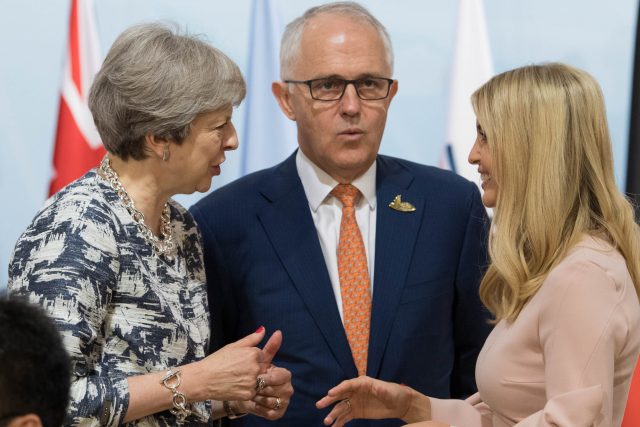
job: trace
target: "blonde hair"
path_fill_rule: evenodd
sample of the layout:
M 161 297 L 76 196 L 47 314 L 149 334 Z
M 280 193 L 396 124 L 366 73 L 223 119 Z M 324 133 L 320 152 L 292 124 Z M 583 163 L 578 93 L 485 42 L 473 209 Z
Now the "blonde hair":
M 518 68 L 496 76 L 472 94 L 472 102 L 479 124 L 485 131 L 493 162 L 492 175 L 499 189 L 489 246 L 491 263 L 480 285 L 481 299 L 497 319 L 515 320 L 525 304 L 538 290 L 550 271 L 585 234 L 600 236 L 610 242 L 624 257 L 638 295 L 640 295 L 640 230 L 634 219 L 633 207 L 616 186 L 610 140 L 603 97 L 598 83 L 585 72 L 563 64 L 552 63 Z

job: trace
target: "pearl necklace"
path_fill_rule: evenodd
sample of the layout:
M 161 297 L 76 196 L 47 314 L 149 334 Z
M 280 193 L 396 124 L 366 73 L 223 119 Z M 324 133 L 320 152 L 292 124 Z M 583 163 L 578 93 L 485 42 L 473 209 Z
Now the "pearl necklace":
M 133 221 L 137 224 L 138 228 L 146 242 L 150 244 L 157 255 L 166 257 L 170 262 L 173 258 L 172 254 L 175 248 L 175 243 L 173 240 L 173 231 L 170 222 L 170 211 L 168 203 L 165 204 L 161 217 L 160 238 L 156 236 L 145 222 L 144 214 L 136 208 L 133 201 L 126 191 L 119 178 L 116 172 L 112 169 L 109 158 L 106 155 L 101 162 L 97 173 L 108 183 L 117 194 L 123 204 L 132 217 Z

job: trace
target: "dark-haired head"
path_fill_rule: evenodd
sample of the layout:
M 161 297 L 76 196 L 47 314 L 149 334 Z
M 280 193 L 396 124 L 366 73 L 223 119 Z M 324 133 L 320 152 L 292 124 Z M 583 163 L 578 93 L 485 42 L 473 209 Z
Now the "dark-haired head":
M 70 381 L 70 362 L 57 329 L 41 308 L 20 300 L 0 298 L 0 427 L 19 425 L 39 425 L 38 421 L 45 427 L 57 427 L 62 425 L 69 397 Z

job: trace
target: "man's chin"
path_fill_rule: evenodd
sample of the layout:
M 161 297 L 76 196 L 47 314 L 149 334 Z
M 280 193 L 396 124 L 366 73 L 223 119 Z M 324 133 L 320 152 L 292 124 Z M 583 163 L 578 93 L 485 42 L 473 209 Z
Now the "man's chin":
M 343 161 L 336 163 L 337 170 L 342 177 L 352 181 L 365 173 L 371 166 L 375 160 L 375 155 L 372 159 L 369 156 L 365 157 L 344 159 Z

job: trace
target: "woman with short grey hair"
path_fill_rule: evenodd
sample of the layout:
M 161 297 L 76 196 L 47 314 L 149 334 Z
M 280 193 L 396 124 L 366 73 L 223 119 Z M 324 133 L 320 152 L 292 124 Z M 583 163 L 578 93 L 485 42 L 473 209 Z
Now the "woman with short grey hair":
M 178 34 L 175 29 L 159 24 L 144 24 L 127 29 L 113 44 L 92 86 L 88 103 L 107 153 L 97 169 L 92 170 L 51 197 L 16 244 L 9 270 L 9 295 L 22 296 L 43 306 L 56 323 L 72 360 L 71 402 L 64 425 L 119 425 L 127 423 L 143 426 L 209 425 L 222 416 L 236 417 L 249 413 L 275 420 L 283 415 L 293 391 L 289 372 L 270 363 L 283 338 L 277 330 L 261 350 L 258 346 L 265 336 L 264 327 L 208 356 L 210 325 L 201 236 L 190 213 L 170 198 L 177 193 L 206 192 L 225 159 L 225 153 L 238 147 L 236 132 L 231 120 L 233 110 L 245 97 L 245 82 L 236 64 L 223 53 L 194 36 Z

